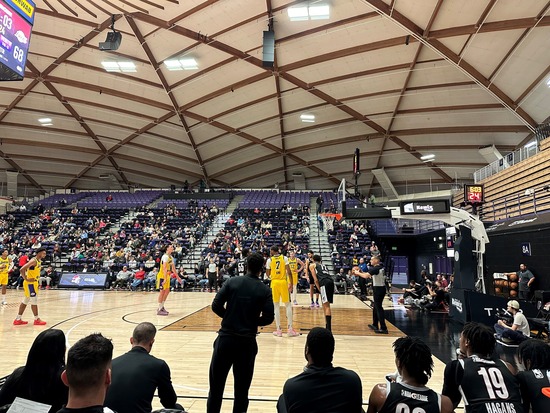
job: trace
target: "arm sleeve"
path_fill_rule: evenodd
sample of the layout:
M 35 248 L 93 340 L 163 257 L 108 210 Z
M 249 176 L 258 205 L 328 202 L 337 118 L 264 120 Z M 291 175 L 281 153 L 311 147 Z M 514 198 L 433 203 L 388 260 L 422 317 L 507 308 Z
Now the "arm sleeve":
M 269 289 L 267 293 L 267 297 L 261 312 L 258 322 L 258 326 L 263 326 L 268 325 L 272 323 L 274 319 L 274 307 L 271 289 Z
M 175 391 L 172 385 L 170 371 L 169 367 L 164 360 L 161 368 L 158 386 L 158 393 L 160 400 L 161 404 L 166 408 L 172 408 L 176 406 L 177 396 Z
M 229 284 L 227 281 L 218 292 L 213 300 L 212 305 L 212 311 L 217 315 L 222 318 L 225 314 L 226 310 L 225 305 L 228 299 L 229 293 Z
M 458 373 L 458 361 L 454 360 L 446 365 L 444 373 L 444 380 L 442 392 L 442 395 L 449 397 L 452 403 L 455 408 L 459 403 L 461 399 L 461 395 L 459 390 Z

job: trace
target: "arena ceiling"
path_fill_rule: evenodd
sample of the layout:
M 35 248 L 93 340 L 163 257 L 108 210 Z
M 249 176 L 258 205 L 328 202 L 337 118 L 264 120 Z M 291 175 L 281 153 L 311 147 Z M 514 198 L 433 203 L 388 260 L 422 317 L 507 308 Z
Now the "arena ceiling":
M 38 0 L 24 81 L 0 83 L 0 169 L 19 171 L 19 186 L 29 193 L 61 188 L 115 188 L 180 186 L 186 180 L 195 185 L 203 178 L 212 186 L 292 189 L 303 175 L 308 189 L 335 188 L 343 177 L 352 181 L 352 154 L 356 147 L 361 150 L 360 190 L 381 194 L 380 183 L 370 170 L 382 168 L 400 194 L 436 189 L 446 189 L 472 180 L 474 171 L 488 164 L 478 149 L 493 144 L 502 155 L 528 143 L 536 126 L 550 116 L 550 21 L 548 0 L 312 0 L 308 2 L 285 0 Z M 275 34 L 275 60 L 273 69 L 262 65 L 262 35 L 271 23 Z M 111 14 L 115 19 L 115 29 L 123 34 L 118 51 L 98 50 L 111 27 Z M 323 14 L 329 5 L 329 15 L 295 21 L 288 8 L 305 5 L 314 14 Z M 108 73 L 101 64 L 133 62 L 135 72 Z M 192 59 L 196 61 L 196 69 L 169 71 L 165 62 Z M 419 158 L 431 154 L 436 155 L 430 163 Z M 44 126 L 38 120 L 52 119 Z

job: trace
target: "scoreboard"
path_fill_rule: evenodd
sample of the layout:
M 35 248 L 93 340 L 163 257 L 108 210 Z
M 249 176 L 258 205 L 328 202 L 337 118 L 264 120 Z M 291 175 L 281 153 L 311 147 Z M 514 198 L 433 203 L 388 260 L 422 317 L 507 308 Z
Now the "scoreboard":
M 0 0 L 0 80 L 22 80 L 24 75 L 32 28 L 34 22 L 35 6 L 33 2 L 29 0 Z

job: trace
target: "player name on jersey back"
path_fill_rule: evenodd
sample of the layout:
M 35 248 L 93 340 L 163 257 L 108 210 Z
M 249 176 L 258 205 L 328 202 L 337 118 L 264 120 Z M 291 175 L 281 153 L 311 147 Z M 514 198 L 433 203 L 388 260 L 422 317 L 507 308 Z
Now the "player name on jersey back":
M 487 411 L 487 413 L 519 413 L 515 408 L 514 403 L 508 402 L 488 402 L 484 404 Z
M 401 392 L 401 396 L 421 401 L 428 402 L 428 396 L 424 394 L 421 394 L 409 391 L 409 390 L 402 389 Z

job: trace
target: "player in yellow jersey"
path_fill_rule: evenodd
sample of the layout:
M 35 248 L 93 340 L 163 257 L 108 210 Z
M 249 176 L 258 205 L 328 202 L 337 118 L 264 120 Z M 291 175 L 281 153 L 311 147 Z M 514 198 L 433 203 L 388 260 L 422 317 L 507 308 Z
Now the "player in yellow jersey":
M 8 281 L 8 275 L 9 271 L 13 265 L 12 260 L 8 256 L 8 251 L 5 249 L 3 249 L 0 258 L 0 284 L 1 288 L 2 300 L 1 305 L 7 305 L 6 298 L 6 292 Z
M 158 306 L 157 315 L 167 316 L 169 313 L 164 307 L 167 297 L 170 292 L 170 279 L 172 274 L 175 274 L 177 279 L 181 283 L 181 278 L 177 274 L 177 273 L 172 255 L 174 249 L 173 245 L 168 245 L 161 259 L 159 272 L 157 276 L 156 288 L 159 289 Z
M 36 252 L 35 257 L 28 261 L 20 270 L 20 274 L 23 279 L 24 297 L 20 305 L 18 314 L 13 323 L 15 325 L 25 325 L 29 323 L 22 320 L 22 316 L 28 304 L 30 303 L 34 318 L 34 325 L 44 325 L 47 323 L 40 319 L 38 312 L 37 296 L 38 292 L 38 279 L 40 275 L 42 261 L 46 255 L 46 248 L 39 248 Z
M 280 310 L 280 301 L 283 302 L 286 308 L 286 314 L 288 326 L 288 337 L 292 337 L 300 335 L 292 328 L 292 319 L 293 313 L 290 301 L 290 293 L 293 287 L 291 270 L 289 265 L 288 258 L 281 254 L 278 246 L 272 246 L 270 249 L 270 256 L 266 263 L 266 274 L 271 280 L 271 286 L 274 305 L 274 313 L 277 330 L 272 333 L 276 336 L 282 337 Z
M 297 299 L 297 293 L 298 275 L 303 269 L 305 265 L 300 259 L 296 257 L 296 254 L 294 250 L 290 250 L 289 255 L 288 261 L 292 276 L 292 281 L 293 287 L 291 295 L 292 295 L 292 301 L 295 306 L 299 305 L 298 304 Z

